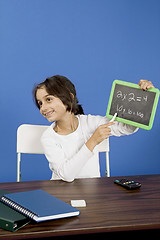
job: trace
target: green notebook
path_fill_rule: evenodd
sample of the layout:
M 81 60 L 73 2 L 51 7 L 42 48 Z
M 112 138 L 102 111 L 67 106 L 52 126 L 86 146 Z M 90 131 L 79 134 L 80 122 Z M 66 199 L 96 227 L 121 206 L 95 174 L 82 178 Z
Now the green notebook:
M 10 231 L 14 232 L 25 225 L 30 222 L 29 218 L 28 218 L 11 208 L 7 206 L 1 202 L 0 203 L 0 228 Z M 0 197 L 8 193 L 8 192 L 1 190 L 0 191 Z

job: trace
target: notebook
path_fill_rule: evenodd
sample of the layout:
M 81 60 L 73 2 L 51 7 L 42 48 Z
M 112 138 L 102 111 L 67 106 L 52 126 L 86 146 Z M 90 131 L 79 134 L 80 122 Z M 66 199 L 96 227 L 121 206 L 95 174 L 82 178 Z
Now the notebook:
M 5 203 L 0 202 L 0 228 L 10 231 L 14 232 L 24 226 L 30 222 L 30 219 L 21 214 L 13 209 L 4 204 Z M 1 190 L 0 191 L 0 196 L 5 194 L 8 192 Z
M 76 216 L 80 214 L 80 211 L 77 209 L 59 199 L 48 193 L 40 189 L 37 190 L 7 194 L 6 194 L 1 197 L 1 201 L 7 205 L 14 209 L 33 220 L 37 222 L 68 217 Z

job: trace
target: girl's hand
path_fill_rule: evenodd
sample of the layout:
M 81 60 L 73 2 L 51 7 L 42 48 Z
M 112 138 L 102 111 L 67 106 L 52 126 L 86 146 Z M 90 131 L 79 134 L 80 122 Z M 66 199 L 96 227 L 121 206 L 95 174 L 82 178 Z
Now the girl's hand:
M 114 122 L 110 122 L 105 124 L 104 124 L 98 127 L 95 131 L 91 137 L 87 142 L 86 145 L 90 151 L 93 151 L 94 147 L 110 136 L 111 131 L 110 126 L 114 124 Z
M 154 88 L 154 87 L 151 81 L 146 80 L 142 79 L 139 81 L 139 85 L 142 90 L 148 90 L 150 88 Z

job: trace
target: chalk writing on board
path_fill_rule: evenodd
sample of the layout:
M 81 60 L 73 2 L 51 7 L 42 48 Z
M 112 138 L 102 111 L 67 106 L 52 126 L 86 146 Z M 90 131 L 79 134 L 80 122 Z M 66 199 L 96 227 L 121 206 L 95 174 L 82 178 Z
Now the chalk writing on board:
M 112 114 L 113 116 L 116 111 L 117 113 L 119 118 L 130 120 L 139 123 L 143 124 L 148 125 L 152 110 L 152 108 L 155 96 L 155 93 L 153 92 L 144 91 L 140 89 L 130 87 L 117 84 L 116 83 L 115 87 L 112 101 L 110 111 L 111 116 Z
M 117 98 L 121 98 L 122 101 L 127 100 L 129 101 L 127 102 L 136 101 L 141 102 L 142 101 L 146 101 L 147 103 L 148 97 L 149 96 L 142 96 L 144 97 L 140 96 L 135 96 L 135 94 L 131 92 L 132 93 L 127 94 L 122 92 L 123 91 L 118 91 L 117 94 Z
M 144 113 L 137 111 L 137 112 L 130 109 L 131 108 L 127 109 L 123 107 L 125 106 L 117 104 L 117 111 L 115 112 L 119 113 L 117 112 L 128 113 L 129 115 L 133 115 L 132 114 L 137 116 L 141 118 L 145 117 L 144 116 Z
M 108 104 L 106 115 L 109 119 L 112 119 L 115 113 L 117 113 L 116 120 L 117 121 L 122 123 L 149 130 L 152 128 L 158 102 L 159 96 L 159 89 L 154 88 L 146 91 L 142 90 L 137 84 L 132 83 L 119 80 L 115 80 L 112 85 L 112 87 Z
M 125 101 L 132 102 L 130 101 L 136 102 L 134 101 L 141 102 L 143 101 L 146 102 L 148 101 L 148 97 L 147 95 L 141 96 L 136 96 L 136 94 L 132 92 L 128 93 L 124 93 L 121 91 L 117 91 L 116 96 L 122 100 L 120 101 Z M 144 117 L 144 113 L 140 111 L 135 111 L 129 108 L 130 109 L 127 109 L 122 105 L 117 104 L 116 110 L 118 114 L 118 112 L 126 113 L 130 115 L 132 115 L 132 114 L 137 116 L 138 117 L 142 118 Z

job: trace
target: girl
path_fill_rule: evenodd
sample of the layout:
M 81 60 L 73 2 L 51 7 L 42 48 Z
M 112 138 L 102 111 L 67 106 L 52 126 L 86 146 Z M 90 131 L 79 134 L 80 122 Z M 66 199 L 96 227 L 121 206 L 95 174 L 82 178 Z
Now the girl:
M 111 122 L 105 117 L 89 115 L 84 115 L 82 106 L 78 104 L 78 101 L 75 88 L 73 84 L 70 80 L 63 76 L 55 75 L 55 76 L 48 78 L 43 82 L 39 84 L 35 87 L 33 92 L 36 105 L 40 109 L 40 113 L 50 122 L 53 122 L 44 133 L 41 139 L 45 154 L 49 162 L 49 166 L 52 172 L 52 180 L 59 179 L 66 181 L 71 182 L 76 178 L 81 178 L 100 177 L 100 173 L 99 160 L 97 152 L 97 145 L 110 136 L 119 136 L 132 134 L 138 130 L 135 127 L 117 122 Z M 153 87 L 152 83 L 146 80 L 140 80 L 139 84 L 142 89 L 146 90 Z

